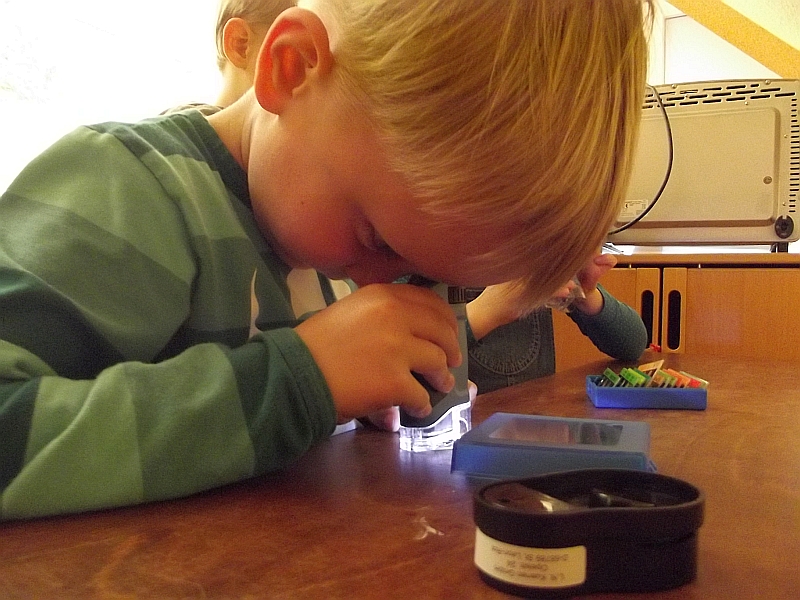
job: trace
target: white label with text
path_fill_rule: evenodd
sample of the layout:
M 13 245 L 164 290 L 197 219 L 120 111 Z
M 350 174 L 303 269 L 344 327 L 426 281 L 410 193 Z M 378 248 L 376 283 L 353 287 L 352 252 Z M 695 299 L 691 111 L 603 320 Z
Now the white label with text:
M 556 588 L 581 585 L 586 581 L 586 546 L 579 546 L 563 548 L 536 548 L 513 545 L 496 540 L 483 533 L 480 529 L 476 527 L 475 564 L 480 570 L 494 578 L 512 584 L 531 587 Z

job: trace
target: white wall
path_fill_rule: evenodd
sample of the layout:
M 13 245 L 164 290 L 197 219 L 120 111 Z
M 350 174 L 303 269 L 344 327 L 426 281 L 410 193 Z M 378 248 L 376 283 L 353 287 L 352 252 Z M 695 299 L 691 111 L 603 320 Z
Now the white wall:
M 658 0 L 659 12 L 651 45 L 651 64 L 649 79 L 650 84 L 677 83 L 725 79 L 762 78 L 776 78 L 777 74 L 768 69 L 734 46 L 707 29 L 663 0 Z
M 27 0 L 0 0 L 0 193 L 4 190 L 19 170 L 58 137 L 79 125 L 109 120 L 137 120 L 154 115 L 169 107 L 189 101 L 214 101 L 220 81 L 215 61 L 215 25 L 217 0 L 137 0 L 133 2 L 117 2 L 113 0 L 73 0 L 43 3 Z

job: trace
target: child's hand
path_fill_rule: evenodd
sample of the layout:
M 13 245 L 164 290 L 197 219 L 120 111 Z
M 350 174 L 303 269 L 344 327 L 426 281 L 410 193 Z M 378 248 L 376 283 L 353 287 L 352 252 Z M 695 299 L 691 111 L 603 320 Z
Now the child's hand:
M 447 304 L 433 290 L 405 284 L 373 284 L 361 288 L 311 317 L 296 327 L 296 331 L 308 347 L 324 376 L 332 394 L 340 422 L 398 405 L 417 417 L 423 417 L 430 413 L 429 393 L 413 376 L 412 371 L 420 374 L 437 390 L 448 393 L 454 384 L 454 379 L 448 368 L 458 366 L 462 359 L 457 337 L 457 324 L 455 316 Z
M 601 277 L 617 264 L 617 258 L 612 254 L 604 254 L 600 253 L 591 258 L 577 275 L 578 282 L 579 281 L 584 294 L 584 298 L 578 298 L 573 301 L 572 306 L 583 313 L 590 315 L 598 314 L 603 309 L 603 300 L 602 295 L 597 288 L 597 284 Z
M 577 277 L 585 294 L 596 288 L 598 282 L 602 277 L 606 273 L 616 265 L 617 261 L 616 257 L 612 254 L 597 254 L 588 261 L 582 270 L 578 273 Z
M 490 285 L 474 300 L 467 305 L 467 314 L 471 329 L 476 340 L 479 340 L 497 327 L 513 322 L 525 315 L 529 310 L 520 303 L 518 291 L 512 284 Z M 575 298 L 570 305 L 574 308 L 588 315 L 596 315 L 603 307 L 603 298 L 596 286 L 600 278 L 609 270 L 614 267 L 617 261 L 614 255 L 598 253 L 590 258 L 576 278 L 583 292 L 583 298 Z M 569 297 L 571 290 L 577 285 L 574 281 L 570 281 L 555 293 L 551 299 L 557 300 Z
M 383 409 L 369 414 L 367 417 L 371 424 L 378 428 L 386 431 L 395 432 L 399 430 L 400 426 L 400 416 L 398 407 L 394 407 L 387 409 Z M 470 402 L 474 402 L 477 395 L 477 387 L 472 381 L 468 381 L 468 391 Z

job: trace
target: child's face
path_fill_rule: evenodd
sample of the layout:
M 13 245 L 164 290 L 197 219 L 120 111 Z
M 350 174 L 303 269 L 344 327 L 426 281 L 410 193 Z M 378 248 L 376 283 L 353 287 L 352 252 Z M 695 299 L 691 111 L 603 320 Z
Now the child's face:
M 419 209 L 419 204 L 401 178 L 389 168 L 377 136 L 364 118 L 344 110 L 340 103 L 317 98 L 312 102 L 300 101 L 278 118 L 268 115 L 253 129 L 252 139 L 260 142 L 251 145 L 248 166 L 251 196 L 256 217 L 262 230 L 280 256 L 292 267 L 314 268 L 333 279 L 349 278 L 359 285 L 393 281 L 403 275 L 416 273 L 451 284 L 481 286 L 506 280 L 519 274 L 490 269 L 489 265 L 476 263 L 470 258 L 489 249 L 503 237 L 504 231 L 477 230 L 467 224 L 438 225 Z

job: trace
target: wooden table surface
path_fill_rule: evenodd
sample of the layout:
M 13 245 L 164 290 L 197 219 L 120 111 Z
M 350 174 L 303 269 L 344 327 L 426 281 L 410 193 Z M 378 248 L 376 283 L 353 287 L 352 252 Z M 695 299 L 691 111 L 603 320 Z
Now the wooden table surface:
M 460 473 L 450 474 L 450 451 L 414 454 L 400 450 L 397 435 L 361 429 L 336 436 L 318 446 L 286 471 L 185 499 L 88 514 L 0 524 L 0 598 L 258 598 L 437 599 L 506 598 L 480 580 L 473 563 L 474 527 L 471 502 L 475 486 Z M 699 531 L 699 572 L 696 582 L 661 594 L 594 595 L 590 598 L 740 599 L 800 599 L 800 382 L 793 364 L 665 355 L 669 365 L 711 380 L 707 411 L 659 411 L 595 409 L 585 396 L 584 377 L 616 363 L 599 363 L 478 397 L 472 413 L 475 425 L 496 411 L 648 421 L 651 426 L 651 456 L 661 473 L 679 477 L 701 488 L 706 494 L 705 522 Z

